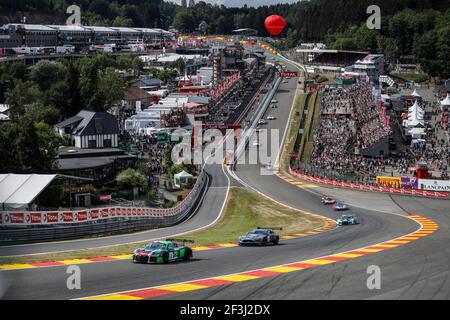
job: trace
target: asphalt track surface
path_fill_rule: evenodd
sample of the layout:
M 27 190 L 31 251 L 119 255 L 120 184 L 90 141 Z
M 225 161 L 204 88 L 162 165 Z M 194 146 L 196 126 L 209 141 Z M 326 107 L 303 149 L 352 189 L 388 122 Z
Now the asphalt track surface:
M 0 257 L 7 256 L 34 254 L 92 248 L 97 248 L 134 242 L 144 241 L 171 236 L 178 234 L 205 227 L 214 222 L 219 215 L 221 206 L 225 199 L 226 191 L 228 184 L 228 179 L 224 174 L 221 165 L 215 164 L 206 164 L 205 169 L 209 175 L 215 179 L 210 179 L 210 185 L 195 215 L 182 223 L 171 227 L 140 232 L 132 234 L 118 235 L 100 238 L 40 243 L 0 247 Z
M 333 218 L 338 216 L 331 208 L 320 204 L 320 194 L 326 193 L 336 195 L 350 204 L 352 212 L 357 214 L 361 222 L 358 226 L 341 227 L 317 235 L 283 241 L 279 246 L 255 248 L 240 247 L 196 252 L 193 261 L 166 265 L 137 265 L 127 261 L 115 261 L 80 265 L 82 278 L 81 290 L 67 290 L 66 285 L 66 267 L 57 267 L 9 271 L 0 273 L 6 299 L 70 299 L 187 281 L 233 273 L 298 261 L 350 250 L 385 241 L 410 233 L 419 227 L 416 223 L 401 216 L 411 212 L 425 216 L 439 223 L 439 229 L 431 235 L 402 246 L 351 260 L 263 279 L 232 284 L 224 286 L 167 296 L 162 299 L 371 299 L 448 299 L 450 295 L 450 280 L 449 211 L 450 205 L 449 201 L 386 195 L 325 188 L 299 188 L 284 181 L 274 175 L 260 175 L 263 164 L 257 165 L 238 165 L 236 173 L 242 181 L 278 201 L 297 208 Z M 212 178 L 212 187 L 204 200 L 204 204 L 192 220 L 199 219 L 198 225 L 202 224 L 205 216 L 214 221 L 214 213 L 225 195 L 227 179 L 218 165 L 211 174 Z M 269 122 L 268 128 L 285 129 L 291 106 L 296 79 L 292 79 L 289 83 L 281 85 L 282 92 L 275 97 L 279 102 L 279 109 L 269 109 L 267 114 L 274 114 L 278 119 Z M 366 285 L 368 275 L 366 271 L 371 264 L 381 267 L 381 290 L 369 290 Z M 234 180 L 233 185 L 240 184 Z

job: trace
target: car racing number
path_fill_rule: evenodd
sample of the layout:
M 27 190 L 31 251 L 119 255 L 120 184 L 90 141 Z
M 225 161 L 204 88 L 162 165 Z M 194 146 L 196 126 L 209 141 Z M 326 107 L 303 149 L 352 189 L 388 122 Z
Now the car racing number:
M 176 250 L 174 251 L 169 251 L 169 260 L 176 260 L 179 256 L 179 252 Z

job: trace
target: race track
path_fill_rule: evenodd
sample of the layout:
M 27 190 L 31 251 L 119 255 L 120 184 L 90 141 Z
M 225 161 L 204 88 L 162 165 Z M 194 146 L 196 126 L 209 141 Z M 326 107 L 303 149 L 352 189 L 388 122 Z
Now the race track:
M 194 253 L 194 259 L 189 262 L 164 265 L 137 265 L 125 260 L 81 265 L 81 290 L 67 290 L 66 285 L 66 266 L 1 272 L 2 281 L 7 284 L 5 299 L 72 299 L 188 281 L 240 272 L 304 260 L 356 249 L 386 241 L 411 233 L 420 227 L 417 223 L 404 217 L 410 212 L 430 218 L 439 225 L 439 229 L 431 235 L 391 249 L 350 260 L 271 277 L 164 296 L 161 299 L 352 299 L 448 299 L 450 294 L 449 270 L 450 266 L 449 229 L 449 201 L 436 200 L 317 187 L 299 188 L 274 175 L 260 175 L 261 165 L 238 165 L 235 174 L 243 181 L 244 187 L 248 185 L 272 198 L 289 206 L 335 219 L 338 215 L 331 208 L 320 204 L 320 194 L 334 194 L 351 205 L 351 212 L 357 214 L 361 223 L 355 226 L 339 227 L 330 231 L 306 237 L 284 241 L 278 246 L 256 248 L 244 247 L 211 250 Z M 228 179 L 218 164 L 208 168 L 211 178 L 211 186 L 197 214 L 190 220 L 175 227 L 133 235 L 112 237 L 103 239 L 76 241 L 20 247 L 21 252 L 44 252 L 114 244 L 124 241 L 136 241 L 168 235 L 207 225 L 217 218 L 225 196 Z M 275 97 L 279 102 L 279 109 L 269 109 L 267 114 L 276 115 L 277 119 L 269 122 L 268 127 L 281 130 L 280 139 L 287 124 L 297 79 L 292 79 L 287 83 L 281 85 L 281 92 Z M 381 290 L 369 290 L 366 285 L 368 275 L 366 271 L 371 264 L 381 267 Z M 0 250 L 0 255 L 8 255 L 8 248 Z M 235 180 L 232 185 L 240 185 Z

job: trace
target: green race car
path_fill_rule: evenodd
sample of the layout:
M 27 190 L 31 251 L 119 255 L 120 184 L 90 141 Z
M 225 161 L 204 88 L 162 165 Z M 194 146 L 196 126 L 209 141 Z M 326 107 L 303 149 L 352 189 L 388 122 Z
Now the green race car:
M 147 245 L 143 248 L 139 248 L 134 250 L 133 255 L 133 263 L 153 263 L 160 264 L 172 262 L 177 261 L 188 261 L 193 257 L 193 253 L 191 248 L 184 245 L 186 243 L 194 243 L 190 240 L 168 239 L 164 241 L 155 241 Z M 180 247 L 177 242 L 183 242 Z

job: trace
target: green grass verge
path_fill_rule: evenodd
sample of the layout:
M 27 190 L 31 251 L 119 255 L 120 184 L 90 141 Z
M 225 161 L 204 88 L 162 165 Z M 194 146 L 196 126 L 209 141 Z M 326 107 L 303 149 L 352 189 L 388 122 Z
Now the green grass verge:
M 419 73 L 391 73 L 392 76 L 399 78 L 405 81 L 418 83 L 422 83 L 428 81 L 429 79 L 428 75 L 427 74 Z
M 294 149 L 295 144 L 297 139 L 299 126 L 302 118 L 303 118 L 304 114 L 303 114 L 307 97 L 307 94 L 298 94 L 295 99 L 293 115 L 289 124 L 289 127 L 282 154 L 280 158 L 280 166 L 283 171 L 288 171 L 289 161 L 289 155 Z M 298 117 L 295 113 L 299 112 Z
M 307 140 L 304 141 L 305 146 L 301 158 L 304 163 L 309 163 L 310 156 L 313 148 L 314 140 L 314 133 L 316 129 L 320 112 L 320 98 L 317 94 L 311 96 L 310 103 L 308 110 L 309 110 L 307 119 L 305 123 L 305 133 L 307 130 L 310 134 L 304 136 Z M 315 105 L 313 104 L 315 100 Z M 314 110 L 314 112 L 311 111 Z M 316 97 L 317 96 L 317 100 Z
M 201 231 L 195 232 L 178 237 L 195 240 L 195 246 L 219 243 L 224 243 L 237 241 L 238 237 L 251 229 L 259 226 L 274 227 L 282 227 L 283 229 L 279 234 L 283 235 L 304 232 L 318 228 L 323 227 L 323 220 L 318 217 L 306 214 L 303 214 L 280 205 L 256 193 L 247 191 L 240 188 L 232 188 L 230 193 L 223 218 L 216 225 Z M 19 263 L 26 263 L 50 261 L 69 259 L 76 259 L 105 256 L 129 254 L 136 248 L 147 243 L 137 243 L 99 249 L 81 250 L 55 254 L 48 254 L 0 259 L 0 264 Z

